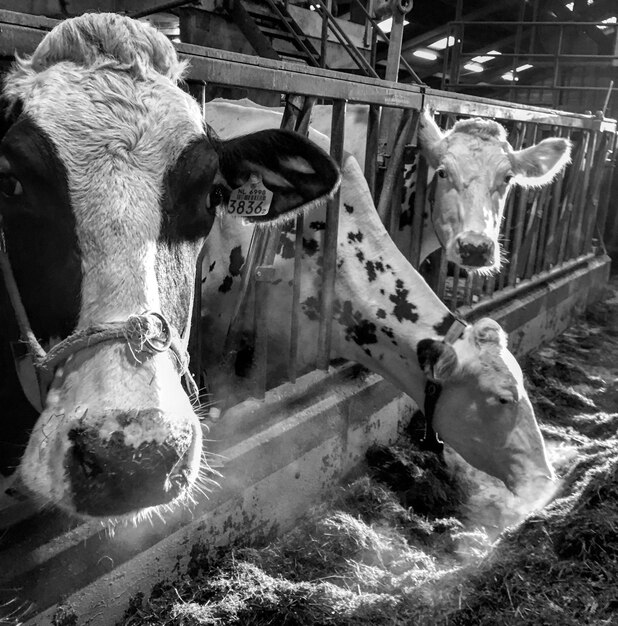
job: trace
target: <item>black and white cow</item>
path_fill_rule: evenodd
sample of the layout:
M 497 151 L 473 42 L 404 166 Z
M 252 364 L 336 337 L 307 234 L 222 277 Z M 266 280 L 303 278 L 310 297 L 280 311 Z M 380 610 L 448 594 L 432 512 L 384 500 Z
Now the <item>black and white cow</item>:
M 496 322 L 486 318 L 468 326 L 462 336 L 451 345 L 443 342 L 455 318 L 397 248 L 380 221 L 361 170 L 355 158 L 349 155 L 343 164 L 337 247 L 337 272 L 333 313 L 332 356 L 354 360 L 380 374 L 423 406 L 426 376 L 439 381 L 443 389 L 435 409 L 434 424 L 440 436 L 472 465 L 502 480 L 509 488 L 520 493 L 534 494 L 539 484 L 552 477 L 543 442 L 523 381 L 521 369 L 507 348 L 506 335 Z M 248 251 L 252 228 L 236 221 L 217 223 L 211 232 L 211 257 L 205 257 L 202 293 L 204 324 L 211 368 L 215 372 L 224 353 L 224 342 L 240 289 L 240 270 Z M 315 362 L 319 322 L 325 209 L 317 207 L 305 216 L 300 296 L 302 308 L 299 341 L 299 369 L 304 370 Z M 294 228 L 283 228 L 274 262 L 275 276 L 269 292 L 267 313 L 272 371 L 284 371 L 289 351 L 295 240 Z M 255 124 L 249 110 L 220 102 L 207 103 L 204 116 L 217 132 L 231 135 Z M 329 140 L 312 130 L 309 137 L 318 143 Z M 214 389 L 220 398 L 227 390 Z
M 185 67 L 166 38 L 148 25 L 113 14 L 88 14 L 60 23 L 44 39 L 30 58 L 18 60 L 3 82 L 0 157 L 0 213 L 14 275 L 34 332 L 43 344 L 112 327 L 121 334 L 91 346 L 88 341 L 68 351 L 57 366 L 40 416 L 29 406 L 17 381 L 10 345 L 18 339 L 18 330 L 4 285 L 0 279 L 0 460 L 3 474 L 16 470 L 18 484 L 43 505 L 57 505 L 69 513 L 87 517 L 120 517 L 178 501 L 192 489 L 199 472 L 202 449 L 201 426 L 178 374 L 184 369 L 197 255 L 217 218 L 231 193 L 250 182 L 261 183 L 273 194 L 268 210 L 258 221 L 282 220 L 330 195 L 340 180 L 336 164 L 320 149 L 296 134 L 271 130 L 220 142 L 204 123 L 197 103 L 177 86 Z

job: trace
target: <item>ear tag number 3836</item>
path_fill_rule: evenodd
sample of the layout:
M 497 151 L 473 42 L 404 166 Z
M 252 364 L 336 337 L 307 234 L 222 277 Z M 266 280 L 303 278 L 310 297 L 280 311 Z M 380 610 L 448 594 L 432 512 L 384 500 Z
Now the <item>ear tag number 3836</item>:
M 227 213 L 234 216 L 245 217 L 263 216 L 268 214 L 269 208 L 274 194 L 264 186 L 260 177 L 252 175 L 250 179 L 243 185 L 231 191 L 228 203 Z

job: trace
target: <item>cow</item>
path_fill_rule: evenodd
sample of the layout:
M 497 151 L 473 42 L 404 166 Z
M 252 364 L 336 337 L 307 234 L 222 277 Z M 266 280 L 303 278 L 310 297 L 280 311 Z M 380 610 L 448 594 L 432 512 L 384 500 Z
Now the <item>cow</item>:
M 423 406 L 427 378 L 443 386 L 435 407 L 433 423 L 440 437 L 475 467 L 502 480 L 512 490 L 524 495 L 553 477 L 540 431 L 524 386 L 522 372 L 507 346 L 506 335 L 497 323 L 486 318 L 467 326 L 461 337 L 452 343 L 444 341 L 456 319 L 397 248 L 379 219 L 358 161 L 348 154 L 343 165 L 338 230 L 331 357 L 354 360 L 382 376 Z M 206 255 L 203 266 L 203 328 L 208 346 L 207 378 L 216 381 L 220 362 L 227 359 L 225 340 L 241 286 L 241 268 L 247 255 L 252 228 L 230 220 L 212 228 L 210 243 L 215 256 Z M 303 247 L 300 295 L 299 371 L 310 369 L 315 361 L 322 285 L 322 254 L 326 211 L 317 207 L 304 216 Z M 272 376 L 276 378 L 289 353 L 295 240 L 294 228 L 282 228 L 274 264 L 275 272 L 267 297 L 269 355 L 273 355 Z M 254 121 L 247 109 L 229 126 L 229 117 L 217 115 L 229 109 L 227 104 L 215 103 L 206 106 L 205 116 L 219 133 L 226 127 L 228 136 L 242 128 L 245 115 L 250 128 Z M 251 350 L 241 346 L 232 364 L 241 384 Z M 233 392 L 210 382 L 215 403 L 224 401 Z M 312 131 L 309 137 L 321 145 L 327 139 Z M 218 354 L 220 359 L 208 361 Z
M 420 258 L 421 262 L 441 246 L 445 250 L 447 259 L 474 273 L 490 274 L 500 269 L 501 261 L 499 239 L 501 222 L 508 193 L 514 186 L 537 187 L 549 184 L 570 160 L 571 144 L 568 139 L 555 137 L 545 139 L 522 150 L 514 150 L 508 142 L 505 128 L 495 121 L 479 118 L 459 120 L 448 133 L 441 130 L 428 110 L 421 111 L 418 136 L 420 148 L 430 167 L 429 179 L 434 181 L 435 189 L 429 194 L 427 216 L 424 225 Z M 344 129 L 345 149 L 364 165 L 368 111 L 367 105 L 348 105 Z M 416 183 L 415 162 L 404 168 L 404 189 L 399 232 L 392 235 L 402 250 L 409 248 L 411 217 L 414 205 L 414 188 Z M 236 104 L 257 109 L 250 125 L 254 130 L 279 125 L 281 110 L 259 107 L 245 99 Z M 315 105 L 312 110 L 311 127 L 326 136 L 330 135 L 332 107 L 328 105 Z M 234 111 L 230 108 L 225 114 L 234 119 Z M 221 109 L 226 100 L 213 102 Z
M 4 283 L 0 278 L 0 411 L 0 459 L 4 475 L 13 471 L 15 488 L 43 507 L 54 506 L 78 517 L 104 519 L 138 518 L 185 500 L 197 483 L 203 451 L 200 421 L 179 376 L 187 369 L 187 347 L 197 256 L 215 223 L 233 219 L 227 208 L 229 198 L 255 188 L 261 211 L 251 222 L 265 224 L 285 220 L 329 197 L 339 184 L 339 168 L 325 152 L 298 134 L 271 129 L 221 142 L 204 123 L 198 104 L 177 85 L 186 67 L 167 38 L 148 25 L 117 14 L 87 14 L 62 22 L 46 35 L 30 58 L 18 58 L 3 82 L 0 155 L 0 211 L 5 245 L 14 278 L 35 336 L 47 347 L 59 341 L 38 363 L 47 366 L 51 379 L 39 417 L 18 385 L 10 347 L 20 336 Z

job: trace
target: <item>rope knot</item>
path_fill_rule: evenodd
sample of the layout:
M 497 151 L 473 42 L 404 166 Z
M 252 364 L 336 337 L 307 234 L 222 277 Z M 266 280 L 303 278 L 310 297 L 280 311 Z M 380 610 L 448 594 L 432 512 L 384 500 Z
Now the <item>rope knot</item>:
M 169 349 L 173 339 L 171 327 L 165 318 L 160 313 L 154 312 L 146 312 L 142 314 L 136 314 L 129 316 L 125 324 L 124 331 L 125 338 L 132 348 L 140 352 L 146 351 L 151 353 L 164 352 Z

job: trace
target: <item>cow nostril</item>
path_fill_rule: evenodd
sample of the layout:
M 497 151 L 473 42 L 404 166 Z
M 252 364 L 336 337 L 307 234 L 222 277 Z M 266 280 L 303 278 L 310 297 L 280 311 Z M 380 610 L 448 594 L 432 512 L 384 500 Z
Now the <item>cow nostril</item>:
M 84 430 L 76 429 L 72 429 L 68 434 L 68 438 L 73 444 L 71 453 L 75 461 L 82 471 L 86 478 L 94 478 L 99 475 L 103 471 L 101 466 L 94 453 L 88 447 L 87 435 Z
M 188 425 L 184 432 L 177 432 L 161 441 L 154 437 L 147 439 L 136 445 L 121 428 L 103 437 L 99 429 L 80 426 L 69 431 L 68 438 L 71 443 L 65 462 L 70 485 L 72 502 L 76 512 L 93 516 L 107 516 L 122 515 L 138 509 L 168 503 L 181 495 L 193 483 L 190 469 L 193 429 Z

